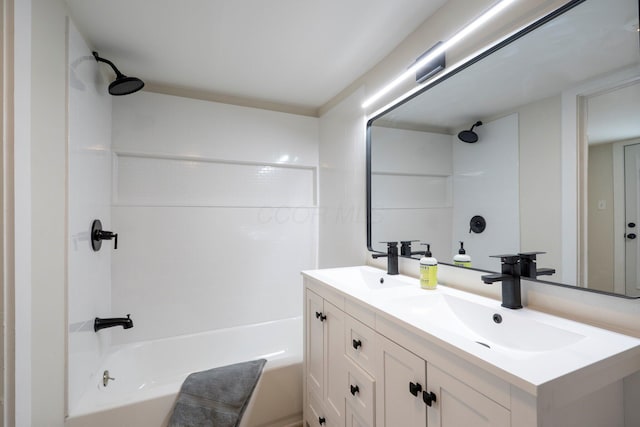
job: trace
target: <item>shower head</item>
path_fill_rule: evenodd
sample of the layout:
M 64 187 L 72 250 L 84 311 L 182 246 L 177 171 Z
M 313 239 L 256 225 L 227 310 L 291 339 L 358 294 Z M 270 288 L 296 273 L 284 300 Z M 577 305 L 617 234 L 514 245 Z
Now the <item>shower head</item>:
M 144 87 L 144 82 L 140 79 L 136 77 L 129 77 L 122 74 L 112 62 L 99 56 L 94 50 L 93 55 L 98 62 L 104 62 L 111 66 L 116 75 L 116 79 L 110 84 L 108 90 L 111 95 L 118 96 L 127 95 L 138 91 Z
M 464 130 L 460 132 L 459 131 L 458 138 L 463 142 L 470 143 L 474 143 L 478 141 L 478 135 L 473 130 L 476 126 L 480 126 L 483 124 L 481 121 L 477 121 L 469 130 Z

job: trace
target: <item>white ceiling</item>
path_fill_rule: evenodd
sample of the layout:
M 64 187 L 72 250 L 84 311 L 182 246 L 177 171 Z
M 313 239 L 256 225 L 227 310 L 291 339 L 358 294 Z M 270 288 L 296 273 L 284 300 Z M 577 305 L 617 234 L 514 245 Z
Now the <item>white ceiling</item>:
M 217 95 L 232 96 L 307 108 L 319 108 L 381 60 L 447 0 L 187 0 L 67 0 L 74 21 L 89 43 L 101 56 L 113 61 L 124 74 L 141 78 L 147 83 L 201 91 Z

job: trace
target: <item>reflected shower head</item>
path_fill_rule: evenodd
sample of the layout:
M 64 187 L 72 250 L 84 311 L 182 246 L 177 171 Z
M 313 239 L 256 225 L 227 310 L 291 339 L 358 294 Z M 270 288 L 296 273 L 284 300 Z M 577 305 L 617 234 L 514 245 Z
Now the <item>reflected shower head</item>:
M 138 91 L 144 87 L 144 82 L 140 79 L 136 77 L 129 77 L 122 74 L 112 62 L 99 56 L 94 50 L 93 55 L 98 62 L 104 62 L 111 66 L 116 75 L 116 79 L 110 84 L 108 90 L 111 95 L 118 96 L 127 95 Z
M 480 126 L 483 124 L 481 121 L 477 121 L 469 130 L 464 130 L 460 132 L 459 131 L 458 138 L 463 142 L 470 143 L 474 143 L 478 141 L 478 135 L 473 130 L 476 126 Z

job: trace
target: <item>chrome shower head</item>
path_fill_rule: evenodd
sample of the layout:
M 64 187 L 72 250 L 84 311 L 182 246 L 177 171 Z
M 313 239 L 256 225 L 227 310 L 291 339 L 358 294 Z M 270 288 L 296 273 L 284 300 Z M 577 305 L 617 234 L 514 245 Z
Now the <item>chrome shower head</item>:
M 478 135 L 473 130 L 476 126 L 480 126 L 483 124 L 481 121 L 477 121 L 469 130 L 464 130 L 458 133 L 458 138 L 463 142 L 470 143 L 474 143 L 478 141 Z
M 129 77 L 122 74 L 112 62 L 99 56 L 94 50 L 93 55 L 98 62 L 104 62 L 111 66 L 116 75 L 116 79 L 110 84 L 108 90 L 111 95 L 118 96 L 127 95 L 138 91 L 144 87 L 144 82 L 140 79 L 136 77 Z

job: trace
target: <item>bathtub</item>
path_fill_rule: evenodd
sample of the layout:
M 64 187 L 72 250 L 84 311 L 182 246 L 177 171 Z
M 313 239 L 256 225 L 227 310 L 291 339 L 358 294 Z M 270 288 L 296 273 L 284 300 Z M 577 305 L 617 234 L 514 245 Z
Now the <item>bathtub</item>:
M 168 338 L 113 347 L 104 358 L 104 362 L 92 380 L 92 384 L 69 414 L 65 424 L 69 427 L 157 427 L 166 426 L 182 382 L 190 373 L 244 361 L 265 358 L 267 362 L 241 422 L 242 427 L 265 427 L 302 426 L 302 317 L 287 319 L 196 334 Z M 103 373 L 106 369 L 114 379 L 103 387 Z

